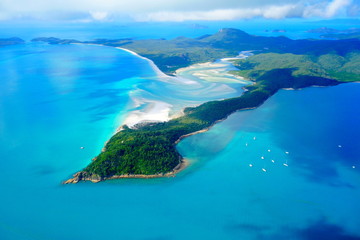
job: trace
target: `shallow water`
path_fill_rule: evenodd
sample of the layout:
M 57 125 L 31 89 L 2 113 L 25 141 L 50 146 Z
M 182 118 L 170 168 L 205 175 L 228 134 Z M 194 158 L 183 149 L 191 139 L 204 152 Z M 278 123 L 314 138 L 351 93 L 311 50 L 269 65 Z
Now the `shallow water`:
M 13 46 L 0 49 L 0 77 L 1 81 L 0 96 L 0 167 L 2 176 L 0 206 L 0 239 L 110 239 L 298 239 L 356 239 L 360 237 L 359 207 L 360 189 L 360 144 L 356 139 L 360 136 L 359 84 L 347 84 L 326 88 L 310 88 L 299 91 L 281 91 L 256 110 L 236 113 L 207 132 L 184 139 L 178 146 L 179 152 L 191 160 L 191 166 L 173 178 L 151 179 L 122 179 L 94 184 L 60 185 L 61 181 L 88 164 L 100 151 L 106 141 L 134 107 L 133 99 L 137 97 L 165 102 L 179 108 L 184 105 L 240 94 L 242 84 L 213 83 L 192 77 L 193 85 L 160 81 L 148 62 L 120 50 L 106 47 L 77 45 L 55 46 L 29 43 L 23 46 Z M 223 96 L 216 90 L 212 96 L 206 96 L 204 89 L 214 89 L 224 85 L 234 89 Z

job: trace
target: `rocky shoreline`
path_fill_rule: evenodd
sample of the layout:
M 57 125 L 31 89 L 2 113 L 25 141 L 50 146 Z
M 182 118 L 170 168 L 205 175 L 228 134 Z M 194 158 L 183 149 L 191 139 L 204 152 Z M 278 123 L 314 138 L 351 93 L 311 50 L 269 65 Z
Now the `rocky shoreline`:
M 116 175 L 109 177 L 105 177 L 103 178 L 96 174 L 90 174 L 84 171 L 81 171 L 74 174 L 73 177 L 63 182 L 63 184 L 74 184 L 78 183 L 82 181 L 90 181 L 94 183 L 97 183 L 101 181 L 116 179 L 133 178 L 143 179 L 156 178 L 169 177 L 173 177 L 178 173 L 186 168 L 189 164 L 189 160 L 185 158 L 181 158 L 179 164 L 170 172 L 163 174 L 162 173 L 158 174 L 149 175 L 141 174 L 132 174 Z

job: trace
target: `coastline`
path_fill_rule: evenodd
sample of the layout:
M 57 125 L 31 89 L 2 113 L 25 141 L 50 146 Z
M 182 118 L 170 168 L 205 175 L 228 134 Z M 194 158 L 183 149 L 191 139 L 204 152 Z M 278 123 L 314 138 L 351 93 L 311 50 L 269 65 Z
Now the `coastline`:
M 177 173 L 178 173 L 186 169 L 190 164 L 189 159 L 181 157 L 177 166 L 170 172 L 159 174 L 146 175 L 144 174 L 130 174 L 116 175 L 109 177 L 102 178 L 96 175 L 87 175 L 87 173 L 83 171 L 80 171 L 74 174 L 72 178 L 69 179 L 62 182 L 62 184 L 75 184 L 82 181 L 90 181 L 96 183 L 107 180 L 120 179 L 130 178 L 139 179 L 157 178 L 170 177 L 175 177 Z M 215 121 L 212 125 L 204 129 L 180 136 L 179 139 L 174 142 L 174 145 L 176 145 L 182 140 L 187 137 L 206 132 L 210 130 L 214 125 L 227 119 L 227 116 L 226 118 Z M 235 111 L 253 110 L 258 107 L 252 107 L 250 108 L 246 108 Z M 92 160 L 96 162 L 96 157 Z M 105 145 L 102 150 L 103 152 L 105 149 Z
M 140 55 L 137 53 L 131 50 L 124 48 L 120 47 L 116 47 L 114 48 L 119 49 L 127 52 L 146 61 L 150 64 L 151 67 L 160 79 L 161 81 L 168 82 L 175 82 L 185 84 L 187 85 L 196 84 L 196 81 L 178 76 L 177 72 L 178 70 L 182 71 L 184 69 L 189 68 L 194 65 L 192 65 L 187 67 L 181 68 L 175 71 L 174 75 L 168 75 L 160 70 L 156 64 L 150 59 Z M 105 45 L 99 44 L 96 45 L 108 47 L 110 47 Z
M 143 113 L 138 110 L 129 113 L 121 125 L 117 129 L 115 133 L 121 131 L 124 125 L 128 125 L 130 128 L 147 121 L 153 121 L 166 122 L 183 114 L 180 113 L 170 117 L 169 115 L 172 105 L 165 102 L 151 100 L 153 101 L 146 101 L 150 104 Z M 63 181 L 63 184 L 77 183 L 81 181 L 90 181 L 94 183 L 107 180 L 129 178 L 152 178 L 171 177 L 175 177 L 176 174 L 185 169 L 190 165 L 189 160 L 181 157 L 177 166 L 170 172 L 159 174 L 148 175 L 140 174 L 132 174 L 116 175 L 109 177 L 102 178 L 96 175 L 88 175 L 85 171 L 80 171 L 74 174 L 73 177 L 67 180 Z M 177 76 L 178 72 L 184 71 L 185 68 L 178 69 L 175 73 L 175 76 L 169 76 L 161 71 L 152 60 L 142 56 L 135 52 L 125 48 L 115 47 L 116 48 L 127 52 L 148 62 L 154 71 L 161 80 L 168 79 L 166 82 L 169 80 L 181 81 L 185 84 L 191 84 L 195 81 Z M 217 123 L 225 120 L 226 118 L 217 121 L 207 128 L 194 132 L 180 136 L 178 140 L 174 142 L 174 145 L 178 144 L 182 139 L 187 137 L 208 131 Z M 147 102 L 133 101 L 137 106 Z M 224 71 L 224 74 L 233 76 L 235 78 L 240 77 Z M 108 139 L 102 149 L 103 153 L 106 149 L 106 145 L 109 141 Z M 94 157 L 91 161 L 96 161 L 98 157 Z M 100 44 L 92 44 L 90 45 L 107 46 Z M 240 110 L 254 109 L 252 108 L 247 108 Z M 186 68 L 193 68 L 192 65 Z M 211 64 L 210 62 L 202 64 Z M 148 116 L 152 116 L 150 120 Z
M 133 51 L 125 48 L 119 47 L 115 47 L 102 44 L 88 43 L 72 43 L 70 44 L 83 45 L 89 45 L 96 46 L 109 47 L 119 49 L 127 52 L 137 57 L 147 61 L 150 65 L 156 74 L 161 78 L 174 78 L 174 76 L 172 76 L 168 75 L 161 71 L 151 59 L 144 57 Z
M 187 134 L 180 136 L 178 140 L 176 140 L 174 144 L 176 145 L 177 144 L 182 140 L 187 137 L 192 136 L 197 134 L 202 133 L 209 131 L 212 127 L 218 123 L 219 123 L 226 120 L 228 117 L 221 119 L 216 121 L 210 126 L 206 128 Z M 250 108 L 246 108 L 235 111 L 235 112 L 240 111 L 242 111 L 255 109 L 258 107 L 248 107 Z M 233 114 L 232 112 L 229 116 L 232 114 Z
M 225 120 L 229 116 L 235 112 L 253 109 L 260 106 L 270 97 L 280 89 L 285 88 L 292 88 L 298 84 L 296 81 L 290 84 L 282 79 L 274 78 L 274 74 L 279 72 L 285 76 L 288 76 L 288 72 L 275 69 L 269 75 L 270 80 L 257 83 L 253 82 L 251 90 L 247 88 L 240 96 L 230 99 L 227 101 L 213 101 L 210 105 L 219 108 L 231 103 L 235 106 L 220 112 L 208 115 L 202 113 L 208 109 L 209 105 L 202 104 L 195 108 L 195 117 L 197 113 L 199 117 L 194 119 L 205 120 L 204 124 L 199 124 L 190 131 L 186 131 L 187 126 L 185 122 L 174 126 L 178 127 L 179 126 L 184 127 L 183 135 L 177 134 L 177 140 L 173 139 L 170 143 L 176 152 L 175 147 L 183 138 L 207 131 L 216 124 Z M 178 172 L 186 168 L 187 165 L 180 155 L 177 153 L 180 158 L 175 168 L 163 170 L 161 174 L 151 174 L 147 175 L 143 174 L 132 174 L 114 175 L 109 177 L 105 177 L 110 173 L 103 174 L 95 169 L 104 162 L 95 162 L 91 163 L 90 168 L 85 168 L 89 171 L 82 171 L 78 172 L 70 179 L 64 182 L 64 184 L 73 183 L 77 183 L 80 181 L 85 181 L 98 182 L 106 180 L 124 178 L 155 178 L 172 176 Z M 301 85 L 303 87 L 307 87 L 315 85 L 325 86 L 336 85 L 342 83 L 335 80 L 321 78 L 320 80 Z M 156 72 L 162 76 L 168 76 L 157 68 L 154 62 L 128 49 L 118 48 L 148 61 Z M 143 142 L 151 146 L 151 143 L 144 134 Z M 160 172 L 161 166 L 149 172 Z M 271 80 L 278 81 L 278 85 L 273 86 Z M 154 161 L 160 156 L 155 154 L 151 159 Z M 131 159 L 135 160 L 140 157 L 137 155 L 131 156 Z M 175 165 L 177 159 L 172 159 L 172 165 Z M 108 160 L 105 155 L 105 166 Z M 163 136 L 167 137 L 168 133 L 164 133 Z M 147 156 L 144 161 L 149 160 Z M 136 151 L 130 151 L 135 154 Z M 116 174 L 117 170 L 112 173 Z M 176 79 L 176 77 L 168 77 L 172 78 Z M 136 134 L 132 136 L 136 138 Z M 207 120 L 209 124 L 206 124 Z
M 145 174 L 132 174 L 116 175 L 109 177 L 101 178 L 97 176 L 86 176 L 84 172 L 82 171 L 75 173 L 72 178 L 69 179 L 62 182 L 62 184 L 74 184 L 78 183 L 82 181 L 91 181 L 92 183 L 96 183 L 107 180 L 122 179 L 130 178 L 135 179 L 140 179 L 159 178 L 170 177 L 174 177 L 180 172 L 187 168 L 190 164 L 190 160 L 186 158 L 181 158 L 178 165 L 170 172 L 163 174 L 143 175 Z
M 135 107 L 140 106 L 144 104 L 150 104 L 143 112 L 136 110 L 129 113 L 122 123 L 117 129 L 116 132 L 121 131 L 124 124 L 131 128 L 136 125 L 145 122 L 149 121 L 160 122 L 166 122 L 175 118 L 183 115 L 182 111 L 176 114 L 170 115 L 173 106 L 165 102 L 147 99 L 136 99 L 131 97 Z M 182 72 L 188 69 L 192 69 L 199 65 L 208 66 L 212 64 L 216 67 L 218 65 L 222 65 L 225 63 L 214 63 L 210 62 L 200 63 L 194 64 L 187 67 L 177 69 L 173 76 L 168 75 L 161 71 L 153 61 L 133 51 L 126 48 L 118 47 L 114 48 L 125 51 L 131 54 L 148 62 L 161 81 L 170 82 L 175 82 L 184 84 L 189 85 L 196 84 L 196 81 L 191 79 L 180 76 Z M 239 83 L 243 83 L 244 78 L 230 73 L 227 71 L 222 73 L 223 76 L 231 76 L 236 79 L 238 79 L 233 82 Z M 101 44 L 86 44 L 89 45 L 95 45 L 99 46 L 110 47 L 109 46 Z M 221 61 L 223 60 L 228 61 L 224 57 Z M 239 57 L 235 57 L 234 59 L 239 59 Z M 83 44 L 81 43 L 73 43 L 76 44 Z M 208 81 L 203 79 L 201 80 Z
M 182 111 L 174 114 L 170 114 L 172 110 L 173 106 L 166 102 L 156 100 L 146 99 L 136 99 L 132 97 L 132 101 L 136 107 L 140 106 L 144 104 L 149 104 L 149 105 L 144 112 L 138 110 L 130 112 L 128 116 L 124 120 L 122 124 L 118 127 L 116 132 L 121 131 L 124 124 L 130 127 L 130 128 L 134 126 L 143 122 L 149 121 L 166 122 L 172 119 L 183 115 Z M 168 75 L 161 71 L 155 63 L 150 59 L 140 55 L 133 51 L 125 48 L 119 47 L 114 48 L 125 51 L 135 56 L 148 62 L 153 70 L 156 74 L 160 81 L 171 83 L 179 83 L 187 85 L 192 85 L 196 84 L 196 81 L 186 78 L 177 75 L 177 72 L 173 73 L 176 75 L 172 76 Z M 92 44 L 94 45 L 110 47 L 105 45 L 99 44 Z M 177 70 L 184 69 L 185 68 L 181 68 Z
M 243 77 L 230 73 L 230 72 L 234 66 L 231 61 L 228 61 L 225 57 L 214 62 L 196 63 L 187 67 L 182 68 L 175 70 L 175 75 L 176 77 L 184 79 L 188 77 L 192 78 L 194 77 L 207 82 L 222 83 L 228 84 L 235 83 L 245 84 L 249 81 Z M 236 57 L 230 59 L 240 59 L 242 58 L 237 57 Z
M 182 115 L 181 112 L 173 114 L 170 114 L 173 108 L 171 104 L 162 101 L 149 99 L 132 97 L 130 96 L 135 108 L 143 105 L 147 105 L 143 111 L 137 110 L 130 112 L 124 119 L 120 125 L 116 130 L 115 133 L 121 131 L 124 124 L 130 127 L 130 128 L 138 124 L 149 121 L 160 122 L 166 122 Z M 195 85 L 198 81 L 186 77 L 180 76 L 182 72 L 196 68 L 196 66 L 201 66 L 214 67 L 216 72 L 216 67 L 224 65 L 226 63 L 218 63 L 212 62 L 198 63 L 185 67 L 177 69 L 173 76 L 168 75 L 161 71 L 153 61 L 129 49 L 120 47 L 113 47 L 102 44 L 86 43 L 71 43 L 78 45 L 87 45 L 107 47 L 115 48 L 129 53 L 148 62 L 160 81 L 176 84 Z M 243 83 L 247 80 L 237 75 L 232 74 L 227 71 L 216 73 L 226 78 L 229 76 L 234 79 L 230 81 L 215 81 L 221 83 Z M 214 82 L 208 79 L 204 79 L 198 76 L 193 75 L 202 80 L 209 82 Z M 218 59 L 221 61 L 225 60 L 231 64 L 226 58 Z M 223 91 L 231 91 L 228 89 L 223 89 Z M 239 59 L 239 57 L 234 57 L 234 59 Z M 244 55 L 242 58 L 248 57 Z
M 131 50 L 124 48 L 120 47 L 116 47 L 114 48 L 119 49 L 127 52 L 132 54 L 133 55 L 145 60 L 149 62 L 150 64 L 150 65 L 158 76 L 164 78 L 166 77 L 167 78 L 171 77 L 160 70 L 152 60 L 142 56 L 135 52 Z M 105 46 L 107 45 L 98 44 L 101 46 Z
M 171 119 L 170 114 L 171 108 L 173 107 L 172 105 L 165 102 L 146 99 L 136 99 L 136 100 L 132 98 L 132 100 L 135 104 L 137 106 L 147 105 L 144 109 L 140 110 L 136 110 L 129 112 L 129 113 L 124 120 L 122 124 L 118 129 L 120 129 L 122 125 L 126 125 L 132 129 L 135 125 L 150 121 L 151 122 L 163 122 L 168 121 Z

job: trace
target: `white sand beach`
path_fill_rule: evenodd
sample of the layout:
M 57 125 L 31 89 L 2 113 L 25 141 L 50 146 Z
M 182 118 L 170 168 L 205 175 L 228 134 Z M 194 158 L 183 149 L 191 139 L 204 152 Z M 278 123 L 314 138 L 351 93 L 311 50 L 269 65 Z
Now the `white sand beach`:
M 170 118 L 170 111 L 172 107 L 173 106 L 165 102 L 147 99 L 132 98 L 132 100 L 135 106 L 140 107 L 144 107 L 140 110 L 135 110 L 130 113 L 125 119 L 123 123 L 124 124 L 130 127 L 132 127 L 137 124 L 143 122 L 147 121 L 156 122 L 161 122 L 168 121 Z
M 222 59 L 216 62 L 209 62 L 196 64 L 183 68 L 177 70 L 175 76 L 169 76 L 164 73 L 157 67 L 153 61 L 136 53 L 128 49 L 120 47 L 115 47 L 118 49 L 131 53 L 131 54 L 147 61 L 155 72 L 158 80 L 171 84 L 178 85 L 176 84 L 192 86 L 191 88 L 202 92 L 208 95 L 224 95 L 236 92 L 236 90 L 226 84 L 233 83 L 246 84 L 250 82 L 245 80 L 242 77 L 230 74 L 228 70 L 233 67 L 231 62 L 226 60 L 243 58 L 244 56 L 232 58 L 228 58 Z M 173 105 L 163 101 L 155 100 L 150 98 L 139 96 L 134 94 L 131 98 L 131 108 L 138 108 L 130 112 L 129 114 L 121 124 L 133 127 L 137 124 L 143 122 L 163 122 L 168 121 L 173 117 L 179 117 L 180 113 L 170 116 L 174 107 Z M 199 83 L 201 80 L 212 83 L 206 87 Z
M 216 62 L 210 62 L 197 64 L 184 68 L 182 68 L 176 71 L 176 76 L 184 78 L 193 78 L 191 79 L 197 78 L 205 81 L 219 83 L 236 83 L 245 84 L 249 82 L 244 79 L 245 78 L 235 75 L 228 73 L 233 67 L 231 62 L 227 61 L 227 59 L 222 59 Z M 230 58 L 233 59 L 239 59 L 237 58 Z

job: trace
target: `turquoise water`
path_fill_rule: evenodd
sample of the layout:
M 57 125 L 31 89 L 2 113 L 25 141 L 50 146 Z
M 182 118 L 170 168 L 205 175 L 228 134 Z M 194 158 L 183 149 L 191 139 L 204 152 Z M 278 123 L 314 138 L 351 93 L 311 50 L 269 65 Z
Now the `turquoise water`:
M 196 182 L 201 181 L 206 185 L 208 197 L 214 200 L 211 204 L 222 209 L 223 230 L 229 233 L 228 239 L 358 239 L 360 235 L 359 207 L 358 200 L 360 196 L 360 177 L 359 173 L 360 157 L 360 143 L 356 139 L 360 133 L 360 110 L 355 106 L 359 98 L 360 84 L 348 84 L 330 88 L 312 88 L 299 91 L 281 91 L 258 109 L 234 114 L 230 118 L 214 127 L 211 131 L 188 138 L 179 144 L 179 148 L 187 157 L 196 159 L 193 176 Z
M 207 132 L 184 139 L 178 146 L 179 152 L 191 160 L 191 166 L 174 178 L 154 179 L 132 179 L 108 181 L 97 184 L 85 183 L 63 186 L 61 182 L 86 165 L 99 153 L 103 145 L 130 111 L 141 110 L 144 106 L 133 107 L 133 97 L 166 102 L 176 107 L 240 94 L 242 84 L 226 84 L 235 91 L 217 92 L 224 84 L 192 79 L 196 84 L 190 85 L 160 80 L 147 61 L 120 50 L 101 46 L 69 45 L 56 46 L 29 43 L 22 46 L 13 46 L 0 49 L 0 166 L 2 178 L 0 185 L 0 239 L 124 239 L 145 240 L 201 239 L 360 239 L 359 207 L 360 191 L 360 133 L 359 84 L 355 83 L 326 88 L 310 88 L 299 91 L 281 91 L 256 110 L 236 113 Z M 213 89 L 213 94 L 206 96 L 206 89 Z

